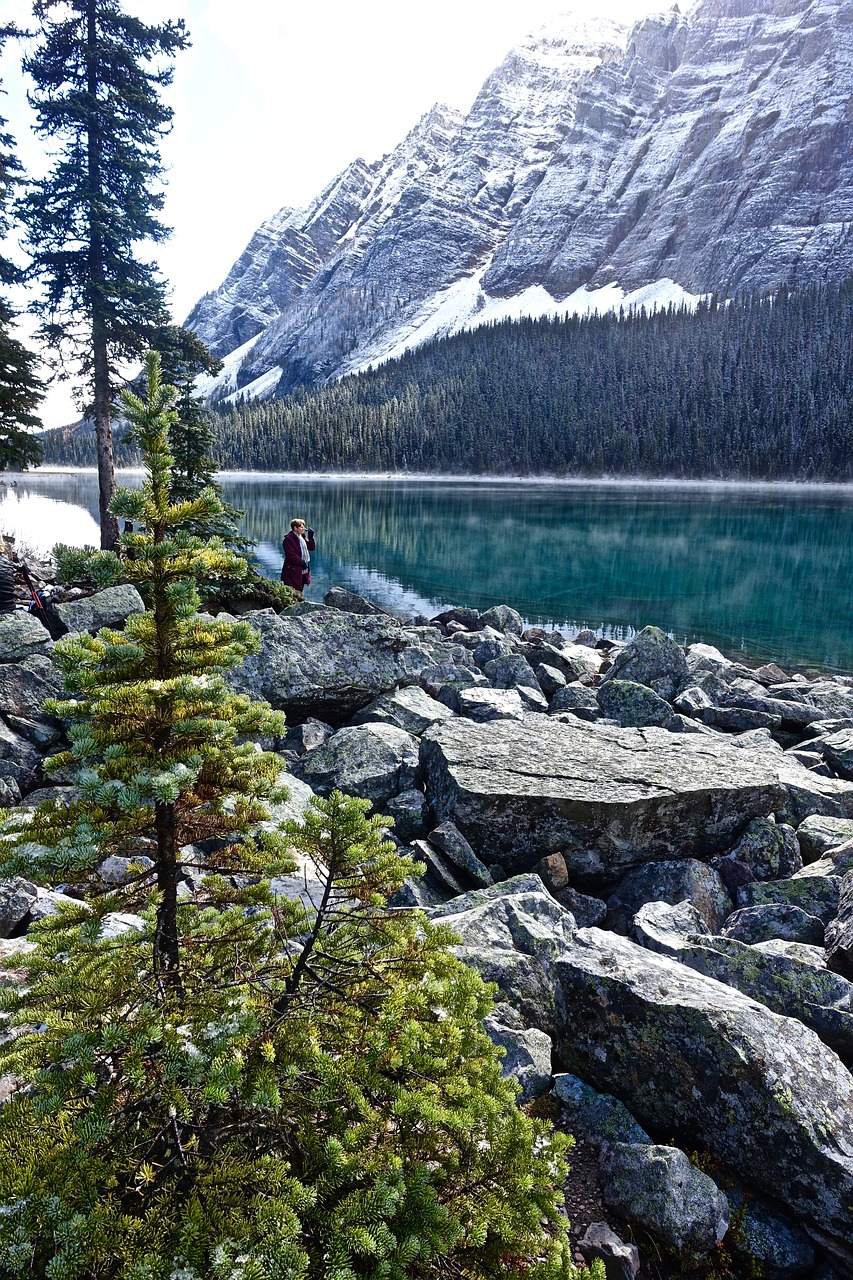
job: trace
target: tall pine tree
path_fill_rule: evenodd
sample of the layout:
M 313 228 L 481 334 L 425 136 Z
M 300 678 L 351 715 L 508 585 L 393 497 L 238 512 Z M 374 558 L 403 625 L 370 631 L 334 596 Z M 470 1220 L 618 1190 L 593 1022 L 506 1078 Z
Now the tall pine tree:
M 12 335 L 15 312 L 7 299 L 0 294 L 0 471 L 8 467 L 23 468 L 40 460 L 41 448 L 28 429 L 41 425 L 35 411 L 41 399 L 41 385 L 35 373 L 35 356 Z M 0 115 L 0 241 L 8 234 L 11 228 L 10 204 L 12 192 L 23 172 L 14 152 L 14 139 L 3 129 L 7 121 Z M 0 287 L 4 288 L 20 282 L 23 273 L 8 257 L 0 256 Z M 0 27 L 0 52 L 7 39 L 18 34 L 14 27 Z
M 60 144 L 51 171 L 22 202 L 34 274 L 44 283 L 43 295 L 33 307 L 42 319 L 41 335 L 47 346 L 79 361 L 90 392 L 96 434 L 102 548 L 115 546 L 119 529 L 109 507 L 115 490 L 111 422 L 118 363 L 139 357 L 150 344 L 153 329 L 166 322 L 165 286 L 152 265 L 138 257 L 137 246 L 143 241 L 162 242 L 169 232 L 158 217 L 164 199 L 158 183 L 163 173 L 157 143 L 170 127 L 173 112 L 162 100 L 160 91 L 172 81 L 174 54 L 189 44 L 183 21 L 149 25 L 124 12 L 119 0 L 36 0 L 34 12 L 41 25 L 39 43 L 24 65 L 36 85 L 29 99 L 37 113 L 37 134 Z

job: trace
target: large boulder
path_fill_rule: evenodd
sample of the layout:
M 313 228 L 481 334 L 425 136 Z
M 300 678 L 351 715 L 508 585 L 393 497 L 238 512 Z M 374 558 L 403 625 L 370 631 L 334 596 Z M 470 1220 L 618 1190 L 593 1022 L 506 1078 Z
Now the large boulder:
M 737 904 L 740 909 L 773 904 L 795 906 L 827 925 L 837 912 L 841 877 L 837 875 L 804 875 L 800 874 L 783 880 L 745 884 L 737 889 Z M 808 870 L 813 871 L 818 865 L 812 863 Z
M 830 766 L 842 777 L 849 780 L 853 779 L 853 729 L 846 729 L 827 737 L 823 741 L 823 754 Z
M 601 685 L 598 691 L 598 701 L 604 715 L 617 721 L 623 727 L 664 726 L 672 717 L 674 707 L 650 688 L 630 680 L 613 679 Z
M 130 584 L 120 584 L 72 601 L 51 605 L 51 610 L 66 631 L 95 633 L 102 628 L 122 628 L 131 615 L 144 612 L 145 605 L 136 587 Z
M 837 916 L 830 922 L 826 932 L 826 953 L 827 963 L 830 968 L 853 981 L 853 872 L 848 872 L 842 880 Z
M 40 720 L 46 715 L 44 704 L 47 699 L 61 696 L 63 685 L 62 677 L 46 654 L 36 653 L 19 662 L 0 663 L 0 713 L 6 716 L 24 717 L 28 720 Z
M 537 875 L 515 877 L 494 886 L 469 892 L 428 910 L 427 914 L 451 928 L 460 940 L 455 949 L 457 955 L 480 972 L 485 981 L 497 983 L 503 1000 L 520 1014 L 525 1026 L 537 1027 L 550 1035 L 554 1019 L 554 988 L 552 969 L 555 958 L 566 948 L 576 930 L 573 917 L 548 895 Z
M 607 902 L 610 925 L 627 934 L 634 916 L 642 905 L 652 902 L 665 902 L 671 904 L 686 902 L 691 903 L 710 931 L 716 933 L 733 908 L 733 904 L 720 876 L 712 867 L 695 859 L 685 859 L 650 863 L 637 868 L 627 874 Z
M 853 818 L 826 817 L 819 815 L 806 817 L 797 829 L 797 835 L 803 859 L 809 863 L 819 860 L 829 852 L 853 839 Z
M 23 737 L 14 732 L 0 718 L 0 778 L 14 781 L 22 793 L 33 788 L 41 758 L 40 752 Z
M 755 880 L 766 880 L 789 877 L 802 868 L 802 859 L 796 834 L 790 826 L 776 823 L 766 818 L 756 818 L 751 821 L 731 852 L 731 859 L 747 864 Z
M 768 903 L 763 905 L 736 910 L 727 919 L 721 930 L 723 936 L 748 944 L 753 944 L 774 939 L 798 942 L 813 946 L 822 946 L 825 938 L 825 927 L 821 920 L 809 914 L 801 908 L 791 904 Z
M 451 818 L 485 864 L 499 863 L 511 874 L 528 869 L 549 852 L 563 851 L 572 882 L 611 879 L 641 862 L 706 856 L 724 852 L 752 818 L 772 812 L 782 799 L 773 766 L 764 753 L 752 752 L 697 735 L 673 735 L 662 729 L 625 729 L 530 715 L 517 722 L 504 720 L 481 726 L 462 719 L 429 729 L 420 741 L 427 797 L 438 819 Z
M 479 626 L 484 627 L 491 627 L 500 632 L 521 636 L 523 629 L 523 619 L 517 611 L 504 604 L 500 604 L 487 609 L 480 617 Z
M 604 1202 L 624 1219 L 649 1231 L 665 1244 L 679 1251 L 689 1251 L 700 1256 L 709 1254 L 722 1240 L 728 1228 L 730 1216 L 728 1201 L 709 1176 L 694 1165 L 681 1150 L 668 1146 L 615 1143 L 604 1148 L 601 1159 L 602 1187 Z
M 380 696 L 357 713 L 352 719 L 352 724 L 365 724 L 371 722 L 381 722 L 389 724 L 417 736 L 432 725 L 453 718 L 454 712 L 416 685 L 404 687 Z
M 299 775 L 316 793 L 327 795 L 336 789 L 372 801 L 374 805 L 381 805 L 395 795 L 413 786 L 418 766 L 417 740 L 405 731 L 384 723 L 371 723 L 361 726 L 351 726 L 342 729 L 299 761 Z
M 738 991 L 614 934 L 582 929 L 551 966 L 555 979 L 556 1053 L 568 1070 L 622 1100 L 649 1132 L 677 1138 L 683 1144 L 706 1146 L 751 1186 L 788 1206 L 795 1215 L 819 1227 L 834 1246 L 843 1251 L 853 1235 L 853 1079 L 834 1052 L 812 1031 L 794 1019 L 781 1017 Z
M 677 694 L 690 680 L 690 674 L 684 652 L 678 644 L 657 627 L 650 626 L 645 628 L 632 638 L 628 645 L 615 655 L 612 666 L 604 675 L 603 682 L 619 679 L 646 685 L 666 701 L 671 702 Z
M 483 1025 L 492 1042 L 504 1051 L 501 1069 L 504 1076 L 516 1079 L 521 1087 L 519 1102 L 525 1103 L 548 1092 L 551 1087 L 551 1040 L 545 1033 L 536 1028 L 505 1026 L 498 1016 L 492 1015 L 484 1019 Z
M 364 616 L 377 616 L 389 619 L 396 625 L 400 625 L 399 620 L 388 614 L 377 605 L 358 594 L 338 585 L 331 588 L 322 599 L 325 605 L 342 611 Z
M 17 611 L 0 615 L 0 664 L 15 663 L 39 653 L 47 653 L 52 647 L 53 643 L 50 634 L 41 622 L 32 614 Z
M 8 880 L 0 881 L 0 938 L 6 939 L 26 919 L 37 896 L 37 889 L 35 885 L 19 876 Z
M 260 652 L 247 658 L 229 679 L 238 690 L 262 698 L 296 718 L 315 716 L 337 726 L 379 696 L 403 684 L 416 683 L 421 672 L 433 663 L 433 653 L 414 640 L 409 640 L 391 620 L 376 616 L 360 616 L 333 609 L 322 609 L 311 613 L 285 617 L 268 610 L 247 613 L 244 618 L 258 631 L 261 642 Z
M 666 954 L 698 972 L 733 987 L 778 1013 L 806 1024 L 848 1061 L 853 1059 L 853 985 L 844 978 L 827 970 L 821 947 L 775 939 L 754 944 L 746 944 L 731 937 L 684 934 L 675 942 L 675 928 L 670 928 L 665 936 Z M 650 935 L 648 924 L 641 914 L 638 918 L 637 938 L 657 951 L 662 949 L 658 942 L 661 921 L 658 917 L 658 937 Z
M 813 815 L 843 818 L 853 818 L 853 782 L 839 778 L 821 776 L 789 756 L 781 755 L 776 765 L 779 781 L 785 791 L 785 800 L 782 808 L 777 815 L 796 827 L 805 819 Z
M 516 688 L 498 689 L 487 687 L 463 688 L 458 694 L 457 704 L 460 715 L 481 723 L 507 719 L 520 719 L 525 711 L 525 707 Z

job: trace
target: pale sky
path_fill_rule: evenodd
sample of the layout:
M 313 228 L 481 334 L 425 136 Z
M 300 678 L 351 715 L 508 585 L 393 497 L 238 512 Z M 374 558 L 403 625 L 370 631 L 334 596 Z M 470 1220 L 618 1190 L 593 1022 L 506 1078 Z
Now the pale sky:
M 168 98 L 175 110 L 174 129 L 161 148 L 169 169 L 165 219 L 174 237 L 156 253 L 171 287 L 175 319 L 181 322 L 201 294 L 218 286 L 258 225 L 284 205 L 303 206 L 356 156 L 372 162 L 400 142 L 421 115 L 439 100 L 467 110 L 488 74 L 524 35 L 571 8 L 571 0 L 367 0 L 315 0 L 299 4 L 277 0 L 127 0 L 125 7 L 150 22 L 185 17 L 193 47 L 177 57 L 175 81 Z M 18 154 L 34 175 L 45 164 L 40 145 L 29 133 L 19 46 L 10 40 L 1 66 L 6 97 L 0 106 L 18 143 Z M 595 9 L 619 21 L 631 22 L 644 13 L 671 8 L 672 0 L 588 0 L 577 8 L 587 17 Z M 26 26 L 32 21 L 27 0 L 3 0 L 3 18 Z M 66 397 L 56 394 L 42 414 L 47 426 L 69 420 Z

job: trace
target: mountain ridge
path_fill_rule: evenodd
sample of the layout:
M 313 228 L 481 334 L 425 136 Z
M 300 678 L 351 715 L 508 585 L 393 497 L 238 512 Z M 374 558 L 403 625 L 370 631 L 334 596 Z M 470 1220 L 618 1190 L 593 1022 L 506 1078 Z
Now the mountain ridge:
M 303 211 L 285 210 L 263 224 L 220 288 L 202 298 L 187 321 L 226 363 L 222 375 L 202 387 L 212 400 L 264 397 L 359 371 L 434 336 L 518 315 L 564 315 L 631 305 L 695 304 L 701 295 L 767 291 L 783 284 L 842 278 L 853 270 L 853 176 L 846 158 L 853 150 L 853 21 L 847 0 L 705 0 L 684 16 L 676 9 L 625 28 L 602 18 L 575 18 L 527 38 L 489 75 L 467 116 L 440 105 L 428 112 L 395 150 L 372 165 L 357 159 Z

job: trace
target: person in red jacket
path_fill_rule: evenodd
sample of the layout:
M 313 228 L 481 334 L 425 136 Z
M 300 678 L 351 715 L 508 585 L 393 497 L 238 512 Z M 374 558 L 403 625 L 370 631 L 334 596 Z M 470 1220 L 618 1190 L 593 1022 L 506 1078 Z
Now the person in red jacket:
M 305 521 L 300 518 L 293 518 L 290 523 L 290 531 L 282 540 L 284 559 L 281 574 L 281 581 L 301 593 L 311 583 L 310 564 L 310 553 L 316 549 L 314 530 L 306 527 Z

